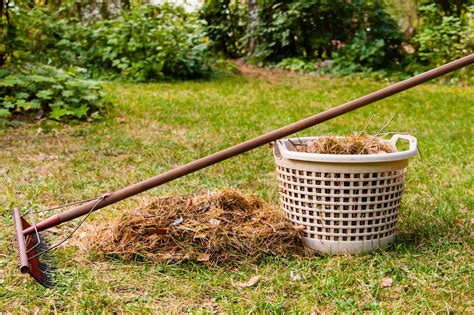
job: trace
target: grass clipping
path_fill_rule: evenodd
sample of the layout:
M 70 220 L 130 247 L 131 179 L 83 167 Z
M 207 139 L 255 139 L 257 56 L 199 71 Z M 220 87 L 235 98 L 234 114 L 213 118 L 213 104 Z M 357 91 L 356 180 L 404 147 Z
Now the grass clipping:
M 236 263 L 246 260 L 256 261 L 264 255 L 284 256 L 304 254 L 305 250 L 301 245 L 298 230 L 284 218 L 280 210 L 271 208 L 262 200 L 248 196 L 236 190 L 227 189 L 210 193 L 202 193 L 192 197 L 176 196 L 161 198 L 135 210 L 125 214 L 111 226 L 95 226 L 79 240 L 82 245 L 106 254 L 118 256 L 127 259 L 145 258 L 157 262 L 177 262 L 188 259 L 193 259 L 213 265 L 224 263 Z
M 321 136 L 313 140 L 308 141 L 304 143 L 300 142 L 291 141 L 292 146 L 289 150 L 309 153 L 328 154 L 357 155 L 378 154 L 383 154 L 396 152 L 396 148 L 388 141 L 377 136 L 373 136 L 362 133 L 355 133 L 351 135 L 343 137 L 331 136 Z

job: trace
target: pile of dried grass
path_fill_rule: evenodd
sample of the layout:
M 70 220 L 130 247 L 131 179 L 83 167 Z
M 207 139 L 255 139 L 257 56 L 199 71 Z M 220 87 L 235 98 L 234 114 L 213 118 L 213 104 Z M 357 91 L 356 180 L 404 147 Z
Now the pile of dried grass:
M 257 260 L 263 255 L 287 256 L 292 255 L 309 255 L 300 243 L 299 232 L 282 215 L 278 209 L 273 209 L 264 202 L 254 197 L 249 197 L 238 191 L 227 189 L 211 193 L 202 193 L 192 197 L 172 196 L 158 199 L 149 204 L 127 213 L 110 227 L 103 225 L 94 227 L 87 233 L 82 233 L 81 243 L 86 244 L 86 249 L 94 249 L 106 254 L 117 255 L 126 259 L 144 258 L 159 262 L 175 262 L 187 259 L 194 259 L 216 265 L 222 263 L 236 263 L 242 260 Z
M 296 143 L 292 140 L 292 146 L 290 150 L 309 153 L 328 154 L 341 154 L 345 155 L 354 154 L 362 155 L 369 154 L 382 154 L 395 152 L 396 148 L 388 142 L 377 136 L 373 136 L 362 133 L 355 133 L 347 137 L 327 136 L 321 136 L 314 140 L 311 140 L 305 143 Z

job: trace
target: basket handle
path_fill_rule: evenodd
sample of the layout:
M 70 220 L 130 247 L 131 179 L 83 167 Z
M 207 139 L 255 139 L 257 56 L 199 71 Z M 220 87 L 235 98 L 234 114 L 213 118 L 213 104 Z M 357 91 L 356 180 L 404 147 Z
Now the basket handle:
M 395 147 L 399 139 L 401 139 L 405 140 L 409 142 L 409 148 L 406 152 L 410 154 L 411 155 L 415 155 L 417 151 L 417 140 L 415 137 L 405 134 L 395 134 L 390 140 L 391 144 Z
M 284 148 L 283 144 L 282 146 L 281 140 L 276 140 L 273 144 L 274 152 L 274 156 L 281 160 L 282 157 L 281 150 L 285 149 Z

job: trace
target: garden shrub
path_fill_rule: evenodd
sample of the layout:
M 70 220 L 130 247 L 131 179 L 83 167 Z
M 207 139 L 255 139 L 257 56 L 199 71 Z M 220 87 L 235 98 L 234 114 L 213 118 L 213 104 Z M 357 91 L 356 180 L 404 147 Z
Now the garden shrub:
M 208 52 L 208 40 L 204 31 L 204 22 L 193 15 L 185 12 L 183 8 L 166 4 L 159 6 L 147 5 L 136 7 L 111 20 L 101 20 L 89 25 L 75 20 L 56 18 L 54 14 L 47 16 L 48 12 L 38 9 L 27 13 L 30 21 L 34 22 L 33 32 L 26 36 L 31 43 L 33 51 L 44 53 L 40 57 L 44 63 L 49 62 L 57 66 L 79 66 L 87 69 L 89 75 L 95 78 L 102 78 L 141 82 L 156 81 L 163 79 L 186 79 L 206 77 L 211 73 L 211 58 Z
M 437 4 L 433 3 L 421 7 L 420 12 L 422 19 L 422 25 L 419 31 L 413 39 L 414 44 L 417 45 L 417 56 L 421 63 L 430 66 L 439 66 L 453 60 L 469 54 L 474 50 L 474 26 L 470 21 L 474 16 L 474 4 L 461 11 L 459 15 L 443 15 Z
M 257 46 L 250 59 L 257 64 L 280 63 L 283 59 L 293 58 L 302 59 L 308 61 L 319 61 L 332 59 L 337 51 L 339 59 L 345 56 L 352 62 L 357 62 L 363 67 L 375 68 L 383 66 L 393 65 L 402 56 L 399 49 L 404 35 L 399 31 L 397 23 L 385 10 L 383 1 L 372 1 L 294 0 L 289 1 L 273 0 L 260 0 L 258 4 L 258 25 L 255 34 Z M 251 35 L 241 32 L 232 32 L 238 25 L 240 30 L 246 30 L 248 26 L 248 14 L 236 14 L 228 8 L 247 1 L 229 0 L 210 0 L 205 3 L 203 17 L 207 20 L 210 38 L 215 42 L 214 47 L 231 47 L 236 43 L 240 43 L 240 57 L 247 56 L 248 52 L 244 49 L 246 40 Z M 376 45 L 364 47 L 366 56 L 357 57 L 353 54 L 355 47 L 361 45 L 363 40 L 368 41 L 377 41 Z M 346 50 L 340 51 L 344 46 L 349 46 Z
M 248 12 L 247 5 L 237 0 L 213 0 L 206 1 L 200 12 L 200 17 L 207 22 L 206 29 L 208 36 L 212 39 L 211 48 L 215 51 L 222 54 L 227 57 L 232 58 L 237 58 L 242 56 L 246 53 L 245 46 L 245 38 L 247 29 L 246 20 Z
M 57 120 L 64 120 L 70 118 L 82 119 L 88 117 L 96 118 L 100 117 L 99 112 L 105 108 L 104 94 L 100 85 L 92 81 L 83 80 L 77 77 L 83 69 L 73 68 L 67 71 L 44 65 L 28 65 L 20 66 L 9 65 L 0 69 L 0 118 L 7 118 L 13 115 L 30 115 L 45 116 Z
M 334 65 L 332 71 L 339 74 L 347 74 L 364 71 L 370 71 L 374 68 L 380 69 L 384 66 L 383 61 L 385 60 L 386 50 L 386 44 L 384 39 L 368 40 L 366 31 L 359 31 L 352 41 L 337 51 L 333 53 L 333 57 Z

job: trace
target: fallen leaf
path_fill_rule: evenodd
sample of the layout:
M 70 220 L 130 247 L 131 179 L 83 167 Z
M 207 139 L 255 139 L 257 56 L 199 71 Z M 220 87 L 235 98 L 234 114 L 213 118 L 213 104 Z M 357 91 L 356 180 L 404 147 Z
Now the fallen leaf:
M 198 261 L 205 262 L 209 261 L 210 257 L 210 255 L 206 253 L 202 253 L 198 255 L 197 258 Z
M 260 274 L 255 276 L 251 277 L 247 282 L 243 283 L 237 283 L 236 286 L 237 288 L 242 289 L 247 288 L 253 286 L 257 283 L 258 283 L 261 278 Z
M 456 219 L 455 222 L 455 224 L 461 227 L 464 227 L 464 220 L 462 219 Z
M 393 283 L 393 282 L 392 278 L 388 277 L 384 278 L 380 281 L 380 286 L 383 287 L 391 287 Z

